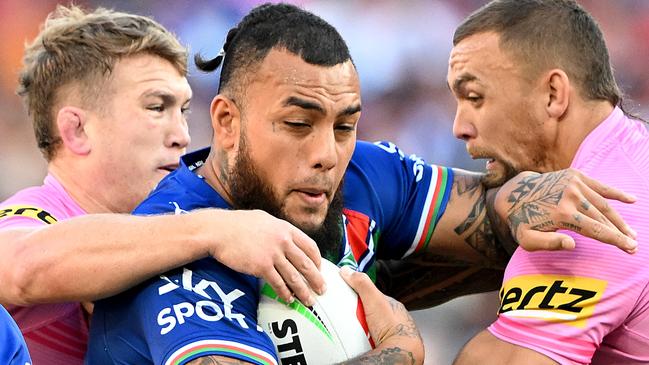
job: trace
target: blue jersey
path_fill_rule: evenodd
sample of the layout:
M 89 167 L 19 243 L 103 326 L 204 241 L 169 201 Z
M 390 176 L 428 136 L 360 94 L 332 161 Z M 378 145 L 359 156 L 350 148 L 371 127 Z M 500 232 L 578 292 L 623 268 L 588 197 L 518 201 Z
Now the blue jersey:
M 277 359 L 272 341 L 256 324 L 259 284 L 256 278 L 233 271 L 211 259 L 200 260 L 160 276 L 124 293 L 96 302 L 91 324 L 89 349 L 86 360 L 87 364 L 184 364 L 198 357 L 217 355 L 231 357 L 257 364 L 277 364 Z M 446 208 L 453 177 L 451 169 L 428 165 L 415 156 L 405 156 L 394 144 L 358 142 L 344 181 L 344 208 L 343 212 L 344 234 L 338 255 L 338 265 L 348 265 L 372 275 L 376 258 L 399 259 L 426 247 L 436 224 Z M 148 198 L 136 209 L 135 214 L 169 213 L 178 214 L 196 209 L 211 207 L 230 208 L 226 201 L 202 178 L 192 171 L 204 162 L 210 151 L 206 149 L 183 156 L 180 168 L 165 178 Z
M 31 360 L 24 339 L 17 325 L 4 307 L 0 306 L 0 364 L 15 365 L 31 365 Z

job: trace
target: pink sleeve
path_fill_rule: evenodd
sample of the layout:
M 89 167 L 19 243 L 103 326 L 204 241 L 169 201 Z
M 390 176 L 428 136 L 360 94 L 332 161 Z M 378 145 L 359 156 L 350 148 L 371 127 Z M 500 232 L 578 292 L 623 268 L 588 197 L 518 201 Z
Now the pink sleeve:
M 18 216 L 12 216 L 8 217 L 0 218 L 0 230 L 6 229 L 21 228 L 34 228 L 41 227 L 48 224 L 43 221 L 28 217 Z

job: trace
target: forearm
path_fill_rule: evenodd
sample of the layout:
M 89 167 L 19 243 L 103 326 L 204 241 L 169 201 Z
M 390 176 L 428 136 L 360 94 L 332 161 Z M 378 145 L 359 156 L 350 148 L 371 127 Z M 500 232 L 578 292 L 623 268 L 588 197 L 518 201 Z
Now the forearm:
M 398 346 L 389 346 L 389 344 L 385 344 L 385 346 L 380 346 L 365 354 L 355 359 L 344 362 L 343 364 L 350 365 L 373 364 L 406 365 L 423 364 L 423 356 L 418 360 L 412 352 L 405 350 Z
M 37 229 L 24 230 L 18 229 L 0 231 L 0 251 L 3 262 L 0 266 L 0 279 L 3 284 L 0 294 L 0 300 L 4 303 L 24 305 L 46 302 L 95 300 L 124 290 L 152 276 L 208 255 L 207 240 L 200 226 L 208 221 L 203 211 L 192 214 L 173 216 L 142 217 L 112 214 L 86 216 L 72 219 Z
M 373 364 L 389 364 L 408 365 L 423 364 L 425 355 L 423 343 L 416 325 L 402 304 L 390 299 L 390 304 L 394 311 L 406 313 L 408 321 L 399 324 L 390 330 L 390 332 L 375 340 L 378 344 L 374 349 L 357 358 L 345 362 L 343 363 L 348 365 Z

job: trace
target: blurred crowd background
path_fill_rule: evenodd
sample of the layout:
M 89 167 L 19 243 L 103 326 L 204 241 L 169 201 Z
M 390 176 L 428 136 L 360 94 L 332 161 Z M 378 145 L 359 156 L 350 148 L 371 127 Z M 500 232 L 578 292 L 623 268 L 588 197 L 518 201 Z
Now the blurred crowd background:
M 347 41 L 361 77 L 363 112 L 359 129 L 359 138 L 371 140 L 390 139 L 406 152 L 418 154 L 429 162 L 481 171 L 485 161 L 473 161 L 468 158 L 462 142 L 456 140 L 451 133 L 455 104 L 446 86 L 447 61 L 454 29 L 465 16 L 486 2 L 482 0 L 303 0 L 290 1 L 316 13 L 337 27 Z M 46 166 L 36 147 L 30 122 L 15 92 L 24 43 L 33 39 L 46 16 L 58 4 L 70 1 L 36 0 L 0 0 L 0 201 L 20 188 L 41 183 Z M 581 0 L 581 4 L 598 19 L 606 37 L 617 79 L 626 95 L 628 108 L 645 117 L 649 114 L 649 0 Z M 138 0 L 76 0 L 76 4 L 89 8 L 100 6 L 151 16 L 176 33 L 191 50 L 212 57 L 218 53 L 227 31 L 260 0 Z M 449 364 L 461 346 L 474 334 L 493 320 L 498 307 L 496 294 L 491 293 L 455 300 L 438 308 L 414 313 L 427 345 L 427 364 Z M 192 66 L 190 82 L 194 90 L 190 119 L 191 150 L 208 145 L 211 137 L 208 107 L 217 87 L 217 76 L 200 74 Z

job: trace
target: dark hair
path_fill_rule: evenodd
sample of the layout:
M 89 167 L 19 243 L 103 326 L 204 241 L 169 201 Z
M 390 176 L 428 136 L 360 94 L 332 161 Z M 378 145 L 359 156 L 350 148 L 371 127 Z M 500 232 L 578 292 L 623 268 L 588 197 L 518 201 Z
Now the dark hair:
M 246 75 L 250 74 L 253 67 L 259 65 L 272 49 L 284 49 L 299 56 L 307 63 L 322 66 L 333 66 L 351 60 L 347 45 L 335 28 L 319 17 L 309 12 L 289 4 L 272 4 L 266 3 L 253 9 L 233 28 L 228 32 L 223 49 L 225 55 L 221 54 L 211 60 L 205 60 L 197 53 L 194 58 L 198 69 L 208 72 L 216 70 L 223 61 L 218 92 L 228 92 L 237 93 L 244 82 Z
M 572 80 L 576 81 L 576 85 L 583 98 L 594 100 L 607 100 L 613 105 L 622 105 L 622 95 L 615 81 L 609 59 L 609 54 L 601 31 L 596 21 L 579 5 L 573 0 L 496 0 L 487 4 L 470 15 L 456 30 L 453 40 L 454 45 L 474 34 L 492 31 L 500 35 L 501 48 L 519 58 L 532 76 L 536 73 L 555 67 L 563 69 Z

